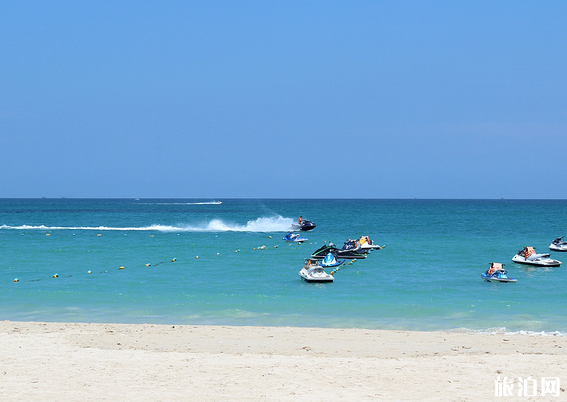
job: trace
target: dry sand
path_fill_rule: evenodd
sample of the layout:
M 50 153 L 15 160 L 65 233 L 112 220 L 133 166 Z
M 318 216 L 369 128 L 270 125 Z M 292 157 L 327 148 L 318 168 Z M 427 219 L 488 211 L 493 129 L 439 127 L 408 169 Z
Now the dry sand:
M 276 327 L 242 327 L 13 322 L 3 320 L 0 324 L 0 401 L 325 401 L 482 401 L 505 400 L 561 401 L 567 399 L 567 336 L 485 334 Z M 519 377 L 537 380 L 537 396 L 518 396 Z M 550 388 L 542 397 L 540 383 L 543 377 L 560 379 L 559 396 Z M 497 396 L 496 391 L 505 378 L 514 381 L 512 390 L 515 396 Z

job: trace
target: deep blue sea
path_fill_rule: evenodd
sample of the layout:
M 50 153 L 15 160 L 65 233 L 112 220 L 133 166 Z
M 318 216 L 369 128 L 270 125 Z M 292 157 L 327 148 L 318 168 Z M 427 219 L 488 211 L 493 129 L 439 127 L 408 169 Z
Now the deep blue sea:
M 547 250 L 552 240 L 567 233 L 567 200 L 414 200 L 222 199 L 220 204 L 201 199 L 0 199 L 0 319 L 39 321 L 289 326 L 305 326 L 383 329 L 560 332 L 567 335 L 567 254 Z M 329 240 L 340 247 L 349 238 L 356 238 L 366 234 L 376 243 L 387 246 L 337 271 L 334 284 L 307 284 L 297 275 L 306 257 Z M 550 252 L 553 258 L 566 261 L 561 268 L 531 268 L 510 262 L 513 255 L 524 246 L 534 246 L 537 252 Z M 300 215 L 316 223 L 316 229 L 301 233 L 309 240 L 302 244 L 288 244 L 281 239 Z M 518 279 L 516 284 L 487 283 L 479 278 L 492 261 L 504 263 L 509 275 Z

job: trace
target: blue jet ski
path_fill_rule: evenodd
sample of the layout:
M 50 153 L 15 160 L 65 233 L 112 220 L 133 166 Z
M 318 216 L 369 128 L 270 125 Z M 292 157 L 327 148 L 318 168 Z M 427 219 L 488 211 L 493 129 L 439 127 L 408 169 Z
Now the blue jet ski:
M 322 261 L 320 261 L 317 263 L 323 267 L 334 267 L 342 265 L 345 261 L 344 259 L 337 260 L 336 255 L 332 252 L 328 252 L 327 254 Z
M 504 264 L 492 262 L 490 268 L 486 272 L 481 274 L 481 278 L 489 282 L 497 282 L 514 283 L 518 281 L 514 278 L 510 278 L 507 273 L 507 272 L 503 267 Z
M 295 234 L 291 232 L 290 232 L 284 236 L 283 239 L 284 241 L 291 242 L 298 242 L 300 243 L 304 241 L 306 241 L 309 239 L 300 236 L 299 234 Z

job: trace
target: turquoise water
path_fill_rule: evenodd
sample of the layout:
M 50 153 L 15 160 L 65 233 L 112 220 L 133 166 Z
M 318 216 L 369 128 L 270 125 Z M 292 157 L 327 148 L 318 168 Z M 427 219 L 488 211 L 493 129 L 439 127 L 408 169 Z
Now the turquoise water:
M 384 329 L 567 332 L 567 317 L 562 306 L 567 305 L 567 265 L 557 268 L 529 268 L 509 261 L 520 248 L 529 245 L 567 263 L 567 254 L 548 251 L 552 239 L 567 234 L 567 200 L 259 200 L 225 199 L 220 205 L 209 200 L 107 199 L 0 199 L 0 319 L 42 321 L 349 327 Z M 387 246 L 338 271 L 332 284 L 306 284 L 297 276 L 305 258 L 329 240 L 342 247 L 344 240 L 368 234 L 376 243 Z M 287 244 L 281 239 L 300 214 L 318 224 L 313 231 L 302 233 L 310 240 L 302 244 Z M 519 280 L 514 284 L 484 283 L 479 277 L 491 261 L 504 262 L 511 276 Z

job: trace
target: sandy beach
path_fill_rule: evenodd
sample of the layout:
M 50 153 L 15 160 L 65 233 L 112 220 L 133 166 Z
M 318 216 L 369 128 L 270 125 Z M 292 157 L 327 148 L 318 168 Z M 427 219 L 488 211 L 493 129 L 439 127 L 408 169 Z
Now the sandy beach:
M 0 323 L 0 400 L 5 401 L 172 401 L 416 401 L 563 400 L 567 383 L 567 336 L 485 334 L 276 327 L 245 327 L 19 322 L 4 321 Z M 525 378 L 533 385 L 528 391 L 537 396 L 517 395 Z M 509 381 L 507 389 L 498 388 L 505 380 Z M 541 385 L 545 378 L 548 386 Z

